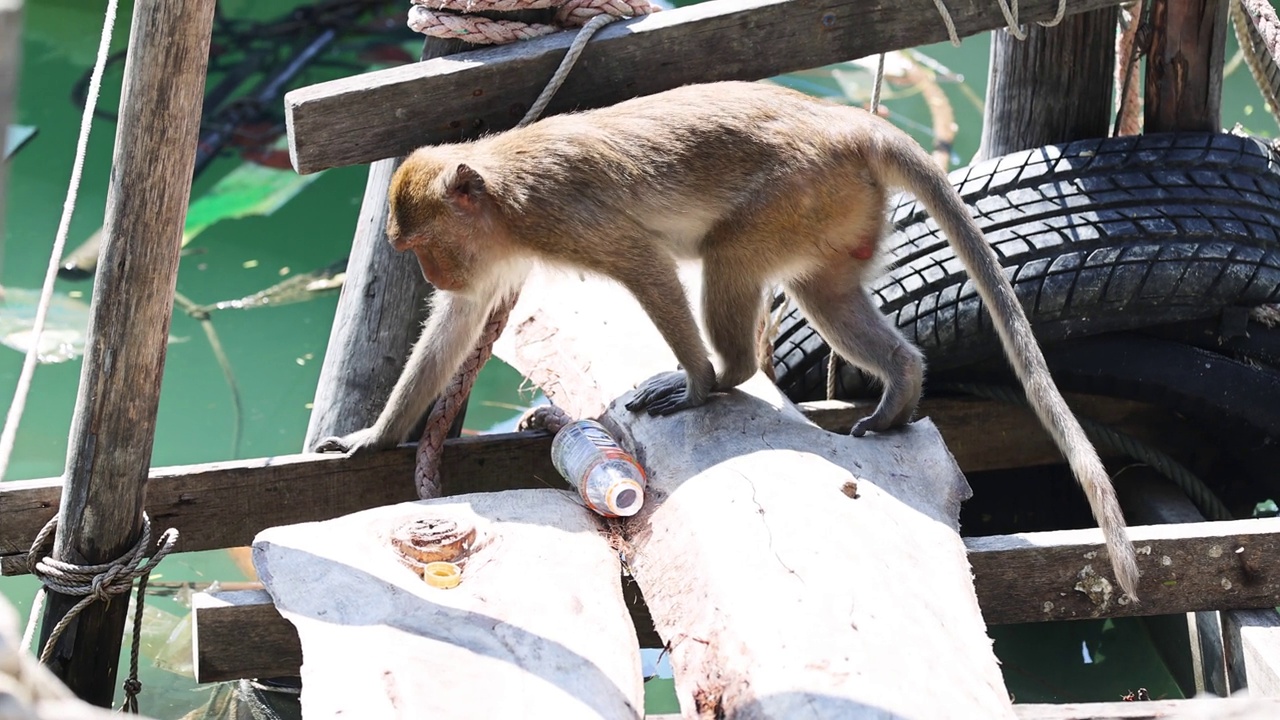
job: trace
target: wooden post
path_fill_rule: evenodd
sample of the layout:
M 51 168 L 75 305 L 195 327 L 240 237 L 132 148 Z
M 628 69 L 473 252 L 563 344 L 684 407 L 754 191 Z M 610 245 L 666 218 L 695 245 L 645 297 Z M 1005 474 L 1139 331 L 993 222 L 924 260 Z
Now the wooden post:
M 7 133 L 12 117 L 12 110 L 16 102 L 17 83 L 20 56 L 21 16 L 22 0 L 0 0 L 0 243 L 4 238 L 4 222 L 6 215 L 7 163 L 4 159 L 7 142 Z
M 373 424 L 402 371 L 425 318 L 431 286 L 425 280 L 411 254 L 394 252 L 385 235 L 388 212 L 387 197 L 390 181 L 402 159 L 392 158 L 371 163 L 345 280 L 318 383 L 303 449 L 308 452 L 322 438 L 343 435 Z M 453 54 L 471 46 L 462 41 L 426 38 L 420 58 L 426 60 Z M 450 437 L 458 436 L 466 408 L 458 416 Z M 547 11 L 528 11 L 540 15 Z
M 215 0 L 138 0 L 135 5 L 122 91 L 111 182 L 108 192 L 101 263 L 94 289 L 79 392 L 71 430 L 54 557 L 74 563 L 106 563 L 115 560 L 135 543 L 140 531 L 175 286 L 183 224 L 187 208 L 206 71 Z M 78 615 L 60 638 L 51 661 L 52 668 L 82 699 L 107 707 L 114 695 L 116 670 L 128 602 L 120 599 L 107 604 L 93 603 Z M 44 617 L 41 643 L 78 598 L 51 593 Z
M 1228 0 L 1152 0 L 1152 38 L 1147 61 L 1144 114 L 1144 131 L 1149 133 L 1185 130 L 1216 132 L 1221 130 L 1221 90 L 1228 12 Z
M 989 77 L 981 144 L 974 162 L 1048 144 L 1108 135 L 1111 115 L 1111 78 L 1114 74 L 1114 48 L 1109 38 L 1114 34 L 1118 16 L 1116 6 L 1065 17 L 1058 26 L 1046 27 L 1028 24 L 1026 40 L 1019 40 L 1004 30 L 993 31 Z

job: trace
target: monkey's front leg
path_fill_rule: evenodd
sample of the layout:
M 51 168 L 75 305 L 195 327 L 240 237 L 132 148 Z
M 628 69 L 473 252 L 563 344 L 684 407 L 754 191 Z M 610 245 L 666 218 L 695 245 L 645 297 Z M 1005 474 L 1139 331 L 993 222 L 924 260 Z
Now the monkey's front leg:
M 626 407 L 632 411 L 646 411 L 651 415 L 667 415 L 704 404 L 716 382 L 715 373 L 678 276 L 675 261 L 665 254 L 655 254 L 639 263 L 636 271 L 616 276 L 634 295 L 672 349 L 683 370 L 659 374 L 641 383 Z
M 329 437 L 316 444 L 315 451 L 320 452 L 346 452 L 353 453 L 391 448 L 406 440 L 409 433 L 439 395 L 477 342 L 489 312 L 490 298 L 478 299 L 456 293 L 438 290 L 433 296 L 433 306 L 426 324 L 378 419 L 373 426 L 339 437 Z

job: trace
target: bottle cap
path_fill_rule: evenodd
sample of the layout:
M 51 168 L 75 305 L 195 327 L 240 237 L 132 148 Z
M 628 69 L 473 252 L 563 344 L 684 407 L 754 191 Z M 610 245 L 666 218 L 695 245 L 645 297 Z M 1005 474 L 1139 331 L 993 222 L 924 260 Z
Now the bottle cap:
M 606 502 L 610 512 L 620 517 L 628 517 L 636 514 L 644 504 L 644 491 L 642 486 L 633 480 L 625 479 L 613 483 L 607 491 Z
M 457 586 L 460 582 L 460 570 L 459 566 L 451 562 L 438 561 L 427 563 L 423 568 L 423 577 L 427 584 L 442 589 L 449 589 Z

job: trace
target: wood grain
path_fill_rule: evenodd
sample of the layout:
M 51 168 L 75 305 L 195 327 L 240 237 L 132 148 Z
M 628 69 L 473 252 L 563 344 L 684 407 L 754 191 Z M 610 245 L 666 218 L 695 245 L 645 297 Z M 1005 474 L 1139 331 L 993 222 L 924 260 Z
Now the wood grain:
M 1275 607 L 1262 609 L 1222 613 L 1223 642 L 1229 676 L 1232 680 L 1231 691 L 1237 691 L 1247 687 L 1250 695 L 1280 698 L 1280 618 Z
M 1129 603 L 1110 587 L 1108 563 L 1100 532 L 1095 529 L 966 538 L 978 593 L 983 603 L 983 613 L 990 624 L 1163 614 L 1204 610 L 1247 609 L 1272 606 L 1280 595 L 1280 569 L 1273 560 L 1280 551 L 1280 518 L 1130 527 L 1130 535 L 1138 552 L 1141 603 Z
M 1020 41 L 1009 32 L 995 32 L 992 36 L 991 58 L 980 147 L 972 162 L 1051 144 L 1089 138 L 1107 137 L 1110 133 L 1112 83 L 1107 79 L 1114 76 L 1115 53 L 1113 45 L 1098 39 L 1114 35 L 1119 8 L 1113 6 L 1067 17 L 1057 26 L 1044 27 L 1031 23 L 1026 24 L 1027 38 Z
M 272 457 L 243 461 L 153 469 L 147 495 L 147 508 L 157 532 L 170 526 L 180 529 L 179 552 L 248 545 L 258 532 L 270 526 L 327 519 L 374 507 L 416 499 L 413 479 L 414 447 L 406 446 L 396 450 L 353 457 L 311 454 Z M 559 487 L 562 481 L 549 460 L 550 434 L 534 432 L 447 440 L 442 469 L 448 494 L 529 487 Z M 25 572 L 25 552 L 41 526 L 57 511 L 60 479 L 9 482 L 0 485 L 0 557 L 5 575 Z
M 236 590 L 228 591 L 195 593 L 192 597 L 192 654 L 196 681 L 202 683 L 217 682 L 246 678 L 262 678 L 298 676 L 303 653 L 296 629 L 280 615 L 266 590 Z
M 114 561 L 136 542 L 140 531 L 184 222 L 187 209 L 204 89 L 215 0 L 174 3 L 161 0 L 139 0 L 134 7 L 106 209 L 101 260 L 94 286 L 78 396 L 72 421 L 54 557 L 71 563 L 94 564 Z M 99 706 L 109 706 L 116 691 L 115 670 L 128 602 L 95 603 L 75 618 L 57 643 L 49 665 L 79 697 Z M 40 642 L 79 599 L 51 593 L 45 611 Z
M 1221 130 L 1221 100 L 1223 68 L 1228 20 L 1228 0 L 1150 0 L 1153 33 L 1146 64 L 1144 110 L 1144 133 L 1187 131 L 1217 132 Z
M 751 80 L 947 39 L 946 29 L 932 0 L 905 0 L 893 3 L 868 3 L 861 0 L 716 0 L 608 25 L 593 38 L 546 114 L 603 106 L 695 82 L 736 79 Z M 294 90 L 284 98 L 293 164 L 300 173 L 400 156 L 421 145 L 456 141 L 514 127 L 551 77 L 575 34 L 566 32 L 513 44 L 350 77 Z M 947 2 L 959 35 L 966 36 L 1006 25 L 998 4 L 983 2 Z M 1022 22 L 1052 19 L 1058 0 L 1020 0 L 1019 9 Z M 1071 0 L 1069 14 L 1118 4 L 1114 0 Z
M 158 528 L 174 526 L 180 530 L 179 552 L 247 545 L 257 532 L 273 525 L 322 520 L 381 505 L 414 499 L 412 446 L 392 451 L 353 458 L 307 454 L 152 469 L 146 507 Z M 977 399 L 938 398 L 924 400 L 919 414 L 934 421 L 963 472 L 1061 463 L 1061 455 L 1028 409 Z M 562 481 L 549 460 L 550 435 L 540 432 L 503 434 L 448 440 L 443 461 L 446 495 L 517 488 L 559 487 Z M 60 478 L 0 483 L 0 570 L 6 575 L 25 573 L 25 552 L 41 527 L 58 511 Z M 1152 441 L 1178 431 L 1168 414 L 1140 403 L 1072 394 L 1068 401 L 1082 414 Z M 829 431 L 844 433 L 872 408 L 868 403 L 821 401 L 799 405 L 808 419 Z

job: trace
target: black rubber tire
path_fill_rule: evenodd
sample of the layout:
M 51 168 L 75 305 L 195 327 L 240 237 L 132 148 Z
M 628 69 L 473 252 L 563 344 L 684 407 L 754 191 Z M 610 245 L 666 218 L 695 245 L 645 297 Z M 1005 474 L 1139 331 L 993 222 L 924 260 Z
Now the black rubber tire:
M 1226 306 L 1251 306 L 1280 301 L 1280 167 L 1277 156 L 1260 140 L 1224 134 L 1182 133 L 1089 140 L 1012 154 L 953 172 L 950 177 L 1006 269 L 1042 344 L 1095 334 L 1213 317 Z M 910 195 L 903 195 L 891 213 L 895 230 L 885 243 L 891 266 L 870 288 L 885 314 L 926 354 L 931 370 L 954 368 L 1001 354 L 998 338 L 963 268 L 922 207 Z M 778 385 L 795 401 L 825 397 L 827 346 L 794 308 L 783 319 L 775 342 L 774 365 Z M 859 390 L 855 372 L 842 374 L 849 393 Z

